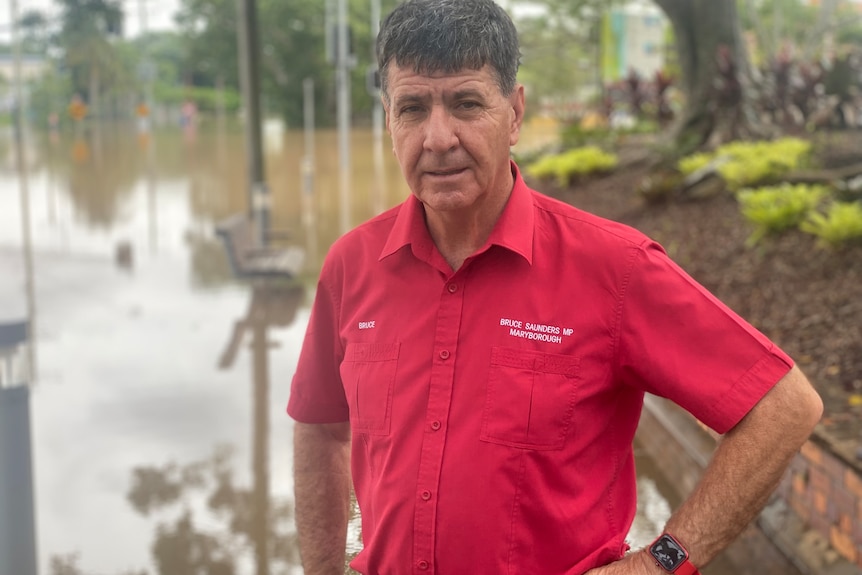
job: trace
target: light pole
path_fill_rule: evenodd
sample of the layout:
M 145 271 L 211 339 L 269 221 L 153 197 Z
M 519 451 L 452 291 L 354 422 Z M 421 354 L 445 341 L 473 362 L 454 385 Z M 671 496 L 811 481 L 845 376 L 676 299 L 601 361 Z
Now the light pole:
M 375 174 L 374 191 L 374 213 L 380 213 L 385 209 L 384 201 L 386 194 L 386 179 L 384 165 L 383 137 L 384 133 L 384 114 L 380 94 L 379 86 L 375 86 L 376 90 L 370 90 L 373 101 L 372 118 Z M 379 33 L 381 16 L 380 0 L 371 0 L 372 63 L 376 69 L 376 40 Z M 378 77 L 378 83 L 382 80 Z
M 246 150 L 249 178 L 250 193 L 249 209 L 256 223 L 258 245 L 264 246 L 268 245 L 269 235 L 270 195 L 265 179 L 264 157 L 262 143 L 258 35 L 258 24 L 256 0 L 236 0 L 237 12 L 240 16 L 238 37 L 243 98 L 245 113 Z
M 351 86 L 350 69 L 352 65 L 350 54 L 347 0 L 338 0 L 337 7 L 337 34 L 336 75 L 338 140 L 339 144 L 340 206 L 340 230 L 343 234 L 348 231 L 350 227 L 351 198 L 350 187 L 351 156 L 350 149 L 351 97 Z

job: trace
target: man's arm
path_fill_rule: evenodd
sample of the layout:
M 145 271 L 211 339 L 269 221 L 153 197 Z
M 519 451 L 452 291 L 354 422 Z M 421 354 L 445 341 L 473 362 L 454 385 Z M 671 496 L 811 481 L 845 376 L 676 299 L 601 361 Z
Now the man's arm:
M 342 575 L 344 571 L 346 536 L 350 507 L 350 423 L 322 424 L 307 424 L 296 422 L 294 432 L 294 484 L 296 516 L 300 552 L 305 575 Z
M 719 443 L 711 461 L 694 491 L 669 519 L 665 530 L 679 540 L 689 552 L 692 563 L 700 568 L 707 564 L 735 539 L 762 509 L 798 450 L 809 436 L 822 414 L 822 401 L 800 370 L 794 366 Z M 589 575 L 655 575 L 663 572 L 645 552 L 639 552 L 613 564 L 589 571 Z

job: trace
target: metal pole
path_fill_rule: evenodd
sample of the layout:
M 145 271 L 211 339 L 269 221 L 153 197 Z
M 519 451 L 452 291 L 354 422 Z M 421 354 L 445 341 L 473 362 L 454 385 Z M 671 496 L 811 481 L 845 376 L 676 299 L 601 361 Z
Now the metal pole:
M 342 234 L 350 230 L 350 182 L 351 160 L 350 154 L 351 94 L 351 88 L 349 64 L 349 43 L 347 12 L 347 0 L 338 0 L 337 60 L 336 75 L 338 140 L 339 144 L 340 202 L 340 225 Z
M 35 522 L 30 411 L 30 389 L 28 385 L 20 385 L 15 387 L 5 388 L 0 387 L 0 575 L 37 575 Z
M 374 209 L 375 213 L 380 213 L 385 209 L 386 185 L 386 179 L 384 163 L 384 112 L 379 92 L 374 99 L 372 114 L 375 177 L 374 188 Z M 379 33 L 381 16 L 380 0 L 371 0 L 371 32 L 373 40 L 372 45 L 372 62 L 376 62 L 376 40 Z
M 249 205 L 249 213 L 256 220 L 259 245 L 264 246 L 268 244 L 269 214 L 271 200 L 265 180 L 264 158 L 262 145 L 259 70 L 258 27 L 256 0 L 236 0 L 240 26 L 238 37 L 243 98 L 246 117 L 245 131 L 250 188 Z
M 154 76 L 148 41 L 144 37 L 148 31 L 148 24 L 146 6 L 146 0 L 138 0 L 140 28 L 139 33 L 144 52 L 142 60 L 144 69 L 144 80 L 145 84 L 144 105 L 147 111 L 147 116 L 138 119 L 143 124 L 139 127 L 141 131 L 140 136 L 145 147 L 146 159 L 146 171 L 148 206 L 149 234 L 150 253 L 156 253 L 158 248 L 157 202 L 153 170 L 153 152 L 154 139 L 153 135 L 154 113 L 153 84 Z
M 24 349 L 32 339 L 30 325 L 25 320 L 13 323 L 0 324 L 0 575 L 37 575 L 36 537 L 30 413 L 30 397 L 29 374 L 22 367 Z
M 303 82 L 303 98 L 304 120 L 305 150 L 302 167 L 303 181 L 302 207 L 303 211 L 303 221 L 306 233 L 306 248 L 309 254 L 309 261 L 316 265 L 318 253 L 316 226 L 316 221 L 313 210 L 315 162 L 315 117 L 314 82 L 313 78 L 306 78 Z
M 139 0 L 139 13 L 140 29 L 139 33 L 142 38 L 142 42 L 145 52 L 142 59 L 145 73 L 145 89 L 144 104 L 149 108 L 148 123 L 148 129 L 151 125 L 153 116 L 153 89 L 154 73 L 149 47 L 143 37 L 148 31 L 148 21 L 146 7 L 146 0 Z
M 265 318 L 252 317 L 253 387 L 253 476 L 254 486 L 253 490 L 254 512 L 252 528 L 256 562 L 256 575 L 268 575 L 269 571 L 269 396 L 268 331 Z M 254 288 L 253 298 L 258 296 L 258 288 Z
M 30 205 L 29 184 L 27 169 L 26 147 L 24 141 L 24 110 L 23 80 L 21 70 L 21 53 L 18 35 L 18 0 L 11 0 L 10 4 L 11 30 L 11 38 L 14 49 L 14 89 L 15 107 L 14 124 L 16 159 L 16 169 L 19 181 L 22 229 L 22 247 L 24 264 L 27 313 L 31 328 L 35 330 L 36 318 L 34 267 L 32 253 Z M 34 382 L 37 376 L 36 363 L 36 346 L 34 341 L 28 348 L 28 361 L 31 376 Z

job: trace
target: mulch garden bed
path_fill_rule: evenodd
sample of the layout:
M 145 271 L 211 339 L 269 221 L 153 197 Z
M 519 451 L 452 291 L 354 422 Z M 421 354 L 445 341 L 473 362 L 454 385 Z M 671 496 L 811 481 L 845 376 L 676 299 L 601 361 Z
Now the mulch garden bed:
M 825 406 L 824 418 L 816 433 L 819 439 L 828 443 L 836 454 L 862 472 L 862 352 L 862 244 L 837 251 L 819 247 L 814 236 L 795 231 L 776 237 L 767 237 L 751 249 L 744 244 L 753 229 L 740 213 L 736 200 L 728 193 L 694 201 L 677 199 L 659 204 L 646 203 L 637 191 L 647 171 L 641 167 L 631 167 L 563 190 L 532 181 L 538 189 L 589 212 L 633 226 L 662 244 L 674 260 L 718 297 L 777 343 L 795 359 L 822 396 Z M 832 146 L 837 151 L 847 155 L 847 146 Z M 860 137 L 858 151 L 862 156 L 862 141 Z

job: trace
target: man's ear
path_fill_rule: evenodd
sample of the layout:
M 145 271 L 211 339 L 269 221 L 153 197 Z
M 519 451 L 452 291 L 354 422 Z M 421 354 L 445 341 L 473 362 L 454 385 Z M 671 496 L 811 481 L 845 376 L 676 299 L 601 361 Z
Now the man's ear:
M 510 146 L 514 146 L 518 142 L 520 134 L 520 129 L 523 122 L 525 111 L 525 94 L 523 85 L 517 84 L 509 98 L 510 103 L 513 111 L 510 129 Z
M 385 121 L 385 128 L 387 132 L 391 134 L 390 127 L 390 110 L 388 105 L 387 100 L 381 92 L 380 97 L 384 113 Z

